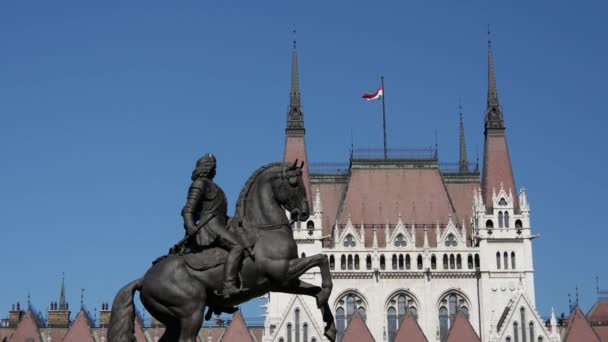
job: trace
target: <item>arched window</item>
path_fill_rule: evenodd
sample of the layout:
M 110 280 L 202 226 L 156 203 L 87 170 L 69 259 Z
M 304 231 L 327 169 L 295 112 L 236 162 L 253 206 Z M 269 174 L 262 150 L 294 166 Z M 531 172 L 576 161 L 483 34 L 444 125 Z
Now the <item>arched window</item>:
M 396 312 L 395 308 L 391 307 L 387 310 L 387 320 L 388 340 L 389 342 L 393 342 L 398 328 L 397 325 L 397 321 Z
M 538 338 L 538 342 L 543 342 L 543 337 L 539 336 Z
M 518 323 L 516 322 L 514 322 L 513 327 L 513 332 L 514 342 L 519 342 L 519 334 Z
M 346 268 L 346 257 L 345 255 L 341 255 L 341 270 L 345 270 Z
M 448 269 L 448 256 L 449 255 L 445 254 L 443 256 L 443 269 L 446 270 Z
M 460 254 L 457 254 L 456 261 L 457 265 L 457 269 L 462 269 L 462 258 Z
M 437 263 L 436 256 L 433 254 L 431 257 L 431 269 L 435 270 L 437 267 Z
M 305 323 L 303 325 L 303 342 L 308 342 L 308 325 L 309 324 Z
M 453 234 L 449 234 L 446 239 L 445 244 L 446 247 L 456 247 L 457 245 L 457 241 L 454 235 Z
M 354 237 L 350 234 L 346 236 L 343 243 L 344 247 L 355 247 L 356 245 L 356 243 Z
M 504 264 L 504 269 L 508 269 L 509 264 L 508 259 L 508 253 L 506 252 L 504 252 L 503 257 L 504 262 L 503 266 Z
M 507 204 L 506 200 L 503 198 L 501 198 L 498 204 L 501 206 L 506 206 Z
M 522 342 L 526 342 L 527 336 L 526 338 L 526 334 L 525 327 L 526 329 L 525 321 L 526 323 L 525 316 L 525 308 L 523 307 L 522 306 L 520 310 L 521 322 L 522 322 L 521 326 L 522 338 Z
M 313 337 L 311 341 L 312 342 L 317 342 L 317 339 Z
M 368 254 L 366 257 L 366 268 L 367 270 L 371 270 L 372 268 L 372 260 L 371 255 Z
M 493 221 L 491 220 L 487 220 L 486 223 L 486 228 L 490 228 L 488 229 L 494 228 L 493 225 Z
M 380 268 L 381 270 L 385 270 L 385 264 L 386 264 L 385 260 L 385 256 L 383 255 L 381 255 L 380 258 Z
M 309 230 L 309 234 L 313 235 L 312 234 L 310 231 L 314 230 L 314 222 L 311 220 L 310 219 L 307 223 L 307 230 Z
M 529 328 L 530 342 L 534 342 L 535 333 L 534 328 L 534 323 L 532 322 L 529 323 Z
M 352 255 L 348 255 L 348 270 L 352 270 L 353 268 L 353 259 Z
M 467 265 L 468 269 L 473 269 L 473 258 L 472 254 L 469 254 L 467 258 Z
M 293 324 L 289 323 L 287 325 L 287 342 L 292 342 L 292 325 Z
M 335 259 L 334 255 L 331 255 L 329 258 L 330 270 L 334 270 L 335 268 Z
M 422 270 L 423 266 L 423 259 L 421 254 L 418 254 L 417 261 L 417 266 L 418 270 Z
M 521 229 L 522 227 L 522 221 L 518 219 L 515 222 L 515 228 Z
M 397 257 L 394 253 L 392 256 L 392 269 L 395 270 L 397 269 Z
M 511 337 L 510 336 L 506 338 L 506 342 L 511 342 Z
M 509 228 L 510 224 L 509 218 L 509 214 L 508 211 L 505 211 L 504 214 L 504 224 L 505 228 Z M 533 342 L 532 340 L 531 342 Z
M 453 323 L 458 312 L 458 311 L 462 311 L 467 319 L 470 317 L 468 315 L 470 304 L 460 292 L 455 291 L 451 291 L 445 294 L 444 294 L 439 303 L 439 319 L 440 337 L 441 341 L 445 341 L 447 334 Z
M 404 269 L 404 258 L 402 254 L 400 254 L 398 258 L 398 261 L 399 269 L 402 270 Z
M 341 341 L 343 336 L 345 332 L 346 325 L 345 318 L 345 310 L 341 307 L 339 307 L 336 311 L 336 319 L 337 337 L 337 341 Z
M 306 255 L 303 251 L 301 254 L 301 258 L 305 258 L 306 256 Z
M 395 238 L 394 245 L 396 247 L 406 247 L 406 241 L 405 237 L 401 234 L 400 234 Z
M 390 296 L 387 307 L 387 319 L 388 341 L 394 341 L 394 339 L 399 327 L 408 311 L 409 311 L 416 320 L 418 316 L 417 312 L 418 303 L 408 291 L 400 291 Z
M 454 254 L 451 254 L 450 257 L 450 269 L 455 269 L 455 259 Z
M 279 342 L 284 342 L 284 338 L 281 337 L 279 340 Z
M 406 254 L 405 259 L 405 266 L 407 270 L 411 269 L 411 259 L 409 254 Z
M 351 319 L 353 314 L 354 314 L 356 307 L 355 303 L 355 299 L 353 295 L 349 295 L 347 296 L 346 305 L 346 310 L 347 320 L 349 323 Z
M 359 257 L 360 256 L 356 255 L 355 254 L 354 259 L 355 270 L 359 270 L 360 266 Z
M 501 256 L 499 251 L 498 253 L 497 251 L 496 256 L 497 269 L 501 269 Z
M 442 306 L 439 311 L 439 323 L 440 337 L 440 341 L 445 341 L 447 336 L 449 324 L 448 321 L 448 311 L 446 307 Z
M 475 254 L 475 261 L 474 259 L 475 267 L 478 271 L 480 267 L 480 259 L 479 254 Z
M 363 306 L 359 306 L 357 310 L 359 314 L 363 321 L 366 321 L 366 310 Z
M 503 228 L 503 213 L 504 212 L 500 211 L 498 213 L 498 220 L 499 228 Z
M 300 311 L 301 310 L 297 309 L 295 311 L 295 342 L 300 342 Z
M 516 269 L 516 263 L 515 254 L 513 251 L 511 254 L 511 266 L 512 264 L 511 268 L 513 269 Z

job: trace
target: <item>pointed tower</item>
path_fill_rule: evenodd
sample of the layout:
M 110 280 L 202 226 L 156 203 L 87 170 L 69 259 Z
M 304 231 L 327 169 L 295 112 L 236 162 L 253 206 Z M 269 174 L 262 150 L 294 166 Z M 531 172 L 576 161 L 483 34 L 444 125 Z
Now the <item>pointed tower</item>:
M 499 191 L 502 183 L 506 191 L 516 192 L 515 184 L 506 137 L 503 113 L 499 104 L 495 75 L 491 43 L 490 32 L 488 32 L 488 83 L 487 106 L 485 117 L 485 131 L 484 154 L 482 178 L 482 189 L 484 198 L 484 202 L 488 207 L 492 205 L 492 196 L 493 190 Z M 518 211 L 519 207 L 517 202 L 517 198 L 514 198 L 514 208 Z
M 459 106 L 460 111 L 459 116 L 460 114 L 460 138 L 459 165 L 459 171 L 460 173 L 464 173 L 468 172 L 468 162 L 466 148 L 465 139 L 465 135 L 462 110 L 462 105 Z
M 297 159 L 299 164 L 304 161 L 303 177 L 304 183 L 307 189 L 309 203 L 311 203 L 311 195 L 309 190 L 308 163 L 305 139 L 304 117 L 301 105 L 298 74 L 298 66 L 295 31 L 294 29 L 293 34 L 292 69 L 291 72 L 291 84 L 289 108 L 287 114 L 286 137 L 284 156 L 284 162 L 292 162 Z
M 65 298 L 65 278 L 63 273 L 62 275 L 61 285 L 60 292 L 59 303 L 55 302 L 51 302 L 50 307 L 47 314 L 48 316 L 48 326 L 52 328 L 68 328 L 70 320 L 70 315 L 69 306 Z

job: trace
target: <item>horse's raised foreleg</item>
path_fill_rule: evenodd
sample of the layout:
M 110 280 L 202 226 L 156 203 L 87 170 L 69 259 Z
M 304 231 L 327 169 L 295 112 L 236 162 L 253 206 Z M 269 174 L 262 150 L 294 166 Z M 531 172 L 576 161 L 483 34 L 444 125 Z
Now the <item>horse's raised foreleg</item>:
M 286 277 L 286 282 L 290 283 L 294 280 L 299 278 L 303 274 L 310 269 L 317 266 L 320 268 L 321 278 L 321 291 L 314 295 L 317 299 L 317 304 L 319 308 L 328 301 L 330 295 L 333 287 L 329 266 L 329 262 L 327 256 L 323 254 L 317 254 L 309 257 L 293 259 L 289 260 L 289 265 Z
M 327 301 L 321 305 L 319 305 L 319 300 L 318 295 L 324 291 L 324 289 L 318 286 L 296 279 L 283 288 L 273 289 L 273 291 L 299 295 L 308 295 L 317 298 L 317 304 L 318 304 L 322 314 L 323 320 L 325 323 L 324 335 L 331 341 L 335 341 L 337 331 L 336 328 L 333 313 L 332 315 L 331 309 Z

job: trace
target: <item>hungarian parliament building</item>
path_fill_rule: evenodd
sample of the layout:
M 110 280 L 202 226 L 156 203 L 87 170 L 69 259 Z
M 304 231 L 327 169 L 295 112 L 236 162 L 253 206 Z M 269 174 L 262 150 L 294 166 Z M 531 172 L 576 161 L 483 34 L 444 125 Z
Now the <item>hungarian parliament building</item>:
M 485 140 L 482 164 L 468 161 L 463 120 L 461 112 L 459 136 L 460 154 L 458 163 L 444 164 L 439 161 L 436 148 L 399 150 L 352 149 L 347 164 L 309 164 L 304 117 L 299 90 L 297 53 L 294 41 L 291 77 L 290 102 L 286 117 L 284 161 L 305 161 L 303 176 L 312 210 L 308 221 L 294 224 L 293 231 L 301 257 L 322 253 L 328 257 L 334 286 L 329 302 L 335 314 L 339 342 L 364 341 L 555 342 L 608 342 L 608 297 L 598 289 L 598 302 L 585 314 L 575 303 L 566 314 L 545 313 L 544 317 L 536 309 L 533 242 L 539 236 L 531 223 L 531 207 L 526 189 L 516 187 L 514 170 L 507 141 L 506 116 L 502 111 L 497 90 L 491 44 L 488 44 L 488 84 L 484 125 Z M 239 313 L 228 319 L 218 317 L 202 326 L 198 341 L 324 342 L 322 317 L 313 298 L 273 292 L 267 295 L 262 320 L 248 320 Z M 93 317 L 82 305 L 73 319 L 65 299 L 62 286 L 59 302 L 52 302 L 46 316 L 32 309 L 30 305 L 14 305 L 0 327 L 0 342 L 105 341 L 111 308 L 106 303 Z M 138 342 L 160 340 L 164 327 L 155 320 L 140 319 L 136 319 L 135 334 Z M 301 276 L 304 281 L 319 284 L 321 276 L 317 268 Z

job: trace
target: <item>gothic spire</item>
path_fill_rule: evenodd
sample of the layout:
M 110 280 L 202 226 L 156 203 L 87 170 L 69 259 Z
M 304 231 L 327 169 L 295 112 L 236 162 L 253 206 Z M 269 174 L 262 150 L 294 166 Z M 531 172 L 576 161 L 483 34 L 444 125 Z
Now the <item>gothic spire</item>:
M 65 286 L 64 282 L 65 276 L 63 272 L 62 274 L 62 278 L 60 292 L 59 306 L 59 310 L 66 310 L 65 291 Z
M 468 164 L 466 148 L 464 127 L 462 110 L 462 106 L 460 103 L 459 107 L 460 111 L 459 116 L 460 114 L 460 144 L 459 167 L 459 172 L 468 172 Z
M 486 131 L 491 128 L 504 129 L 504 120 L 502 111 L 499 104 L 496 82 L 491 42 L 491 32 L 488 27 L 488 83 L 487 106 L 485 118 L 485 125 Z
M 304 129 L 303 113 L 301 108 L 298 73 L 297 51 L 296 46 L 296 32 L 294 28 L 293 35 L 292 67 L 291 76 L 290 103 L 287 115 L 287 129 Z

